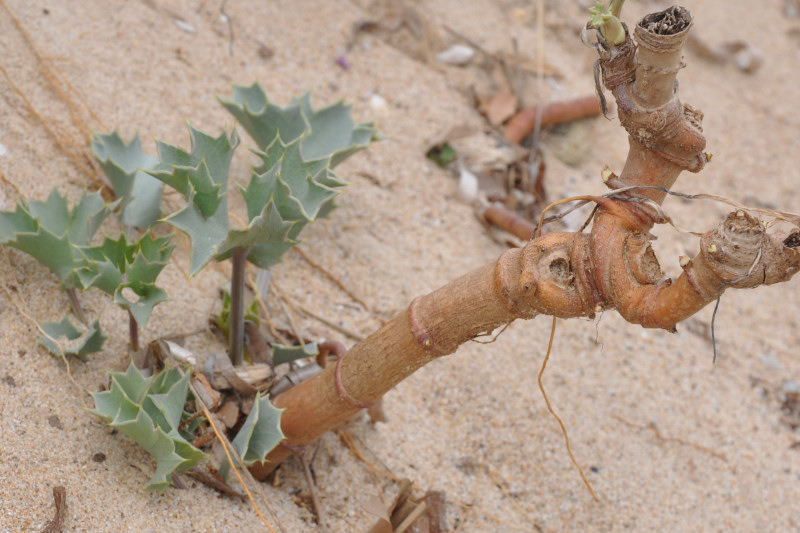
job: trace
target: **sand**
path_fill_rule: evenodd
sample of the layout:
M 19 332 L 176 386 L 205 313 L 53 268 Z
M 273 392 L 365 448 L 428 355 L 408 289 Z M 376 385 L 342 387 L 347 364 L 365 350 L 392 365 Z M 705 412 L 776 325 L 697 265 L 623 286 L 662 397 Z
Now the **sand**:
M 569 429 L 573 449 L 600 498 L 595 504 L 569 460 L 558 425 L 548 413 L 536 382 L 551 326 L 548 317 L 513 324 L 492 344 L 467 343 L 456 354 L 431 363 L 386 395 L 387 423 L 374 425 L 361 415 L 345 427 L 374 466 L 412 480 L 419 489 L 446 492 L 448 526 L 455 531 L 800 531 L 800 463 L 799 434 L 781 421 L 779 388 L 783 382 L 800 379 L 799 293 L 796 283 L 725 294 L 716 318 L 717 363 L 707 334 L 712 309 L 702 311 L 675 334 L 628 325 L 611 311 L 594 320 L 559 321 L 553 353 L 544 379 L 551 399 Z M 231 93 L 230 84 L 259 81 L 278 104 L 312 89 L 316 106 L 347 99 L 359 120 L 374 120 L 387 139 L 338 168 L 350 185 L 332 216 L 304 231 L 303 250 L 370 306 L 364 309 L 294 252 L 272 272 L 277 286 L 295 303 L 364 336 L 417 296 L 494 259 L 504 250 L 456 197 L 456 178 L 423 157 L 431 142 L 456 126 L 487 128 L 472 103 L 468 86 L 491 87 L 487 72 L 474 66 L 461 69 L 423 61 L 379 36 L 364 34 L 347 50 L 354 24 L 380 15 L 365 2 L 331 0 L 227 2 L 234 40 L 215 1 L 50 2 L 5 0 L 4 5 L 20 20 L 40 56 L 61 74 L 58 89 L 82 101 L 77 117 L 92 129 L 142 135 L 146 152 L 154 153 L 153 137 L 186 146 L 186 122 L 215 133 L 233 121 L 214 98 Z M 84 363 L 71 360 L 72 385 L 63 363 L 36 344 L 35 320 L 59 320 L 69 305 L 54 276 L 26 254 L 0 249 L 0 280 L 9 292 L 0 295 L 0 532 L 39 531 L 53 515 L 52 487 L 67 488 L 68 514 L 64 531 L 265 531 L 249 504 L 231 500 L 203 486 L 152 493 L 142 489 L 155 467 L 146 452 L 87 413 L 88 394 L 107 383 L 107 371 L 126 367 L 126 316 L 101 293 L 83 295 L 84 306 L 111 336 L 104 351 Z M 687 49 L 680 79 L 681 100 L 705 111 L 704 129 L 713 161 L 701 174 L 683 175 L 675 189 L 725 195 L 750 204 L 797 211 L 800 80 L 798 57 L 800 19 L 784 16 L 784 1 L 690 2 L 697 35 L 711 44 L 739 38 L 761 49 L 765 63 L 754 75 L 741 72 L 732 64 L 713 64 Z M 0 171 L 10 184 L 0 183 L 0 210 L 13 209 L 18 188 L 27 198 L 42 199 L 56 186 L 74 202 L 92 182 L 60 145 L 85 148 L 86 137 L 43 72 L 32 48 L 4 8 L 0 10 L 0 48 L 6 77 L 0 78 Z M 540 86 L 528 76 L 526 101 L 536 103 L 591 94 L 594 54 L 577 40 L 586 15 L 579 2 L 545 2 L 544 34 L 536 34 L 536 2 L 442 0 L 407 2 L 447 45 L 458 41 L 440 25 L 445 24 L 491 52 L 511 52 L 514 36 L 524 57 L 532 61 L 543 41 L 545 60 L 561 74 Z M 321 439 L 313 466 L 331 532 L 365 531 L 374 520 L 363 507 L 374 494 L 390 500 L 397 484 L 354 457 L 334 433 Z M 544 135 L 549 199 L 604 191 L 598 175 L 605 164 L 619 172 L 628 147 L 617 120 L 584 121 L 583 157 L 572 167 L 554 157 L 558 134 Z M 172 300 L 156 309 L 143 340 L 203 327 L 217 302 L 217 288 L 225 282 L 229 266 L 217 264 L 187 282 L 188 253 L 184 241 L 161 279 Z M 262 486 L 257 499 L 274 510 L 284 532 L 316 531 L 300 464 L 290 459 L 280 470 L 280 483 Z M 699 232 L 711 228 L 727 211 L 720 205 L 667 199 L 665 207 L 680 225 Z M 679 273 L 678 256 L 694 254 L 696 239 L 658 227 L 657 251 L 667 275 Z M 299 326 L 307 334 L 353 342 L 322 323 L 298 313 Z M 658 7 L 654 2 L 635 2 L 624 11 L 628 21 Z M 238 179 L 246 179 L 250 162 L 242 150 L 233 167 Z M 349 70 L 336 63 L 339 55 L 347 57 Z

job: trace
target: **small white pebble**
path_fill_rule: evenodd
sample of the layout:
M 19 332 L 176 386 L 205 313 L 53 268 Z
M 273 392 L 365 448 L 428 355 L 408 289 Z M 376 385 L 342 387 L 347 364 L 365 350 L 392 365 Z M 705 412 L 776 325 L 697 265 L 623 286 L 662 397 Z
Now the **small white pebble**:
M 763 55 L 759 50 L 750 48 L 752 49 L 746 49 L 741 51 L 735 55 L 735 62 L 738 69 L 745 73 L 752 74 L 760 68 L 764 60 Z
M 800 393 L 800 383 L 794 380 L 788 380 L 781 383 L 781 388 L 785 393 L 792 394 L 796 394 Z
M 7 147 L 4 145 L 0 143 L 0 156 L 5 155 L 8 151 Z
M 379 94 L 375 93 L 372 93 L 369 98 L 369 104 L 372 109 L 379 111 L 385 109 L 387 105 L 386 99 Z
M 190 24 L 180 19 L 176 19 L 175 24 L 181 29 L 187 32 L 188 33 L 195 33 L 196 29 Z
M 462 168 L 460 171 L 458 184 L 457 197 L 460 201 L 469 204 L 476 200 L 478 196 L 479 186 L 478 178 L 474 174 L 467 170 Z
M 436 55 L 440 62 L 450 65 L 461 66 L 467 65 L 472 59 L 475 53 L 473 49 L 464 45 L 454 45 Z

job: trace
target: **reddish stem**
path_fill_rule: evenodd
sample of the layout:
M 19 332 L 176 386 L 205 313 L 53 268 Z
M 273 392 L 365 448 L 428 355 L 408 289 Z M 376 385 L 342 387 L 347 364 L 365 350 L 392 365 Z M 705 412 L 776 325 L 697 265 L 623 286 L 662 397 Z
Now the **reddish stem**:
M 576 120 L 600 115 L 601 111 L 598 99 L 595 95 L 591 95 L 565 101 L 547 104 L 541 111 L 541 120 L 540 127 L 546 127 Z M 509 120 L 504 129 L 504 135 L 509 141 L 520 144 L 524 138 L 534 131 L 539 108 L 535 106 L 521 110 Z

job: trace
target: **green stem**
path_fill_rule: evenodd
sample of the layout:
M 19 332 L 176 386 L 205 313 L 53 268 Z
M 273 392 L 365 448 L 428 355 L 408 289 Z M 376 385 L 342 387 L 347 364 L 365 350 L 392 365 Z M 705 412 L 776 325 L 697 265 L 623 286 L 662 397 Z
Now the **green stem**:
M 139 331 L 138 324 L 136 320 L 130 310 L 128 310 L 129 320 L 129 330 L 130 344 L 133 351 L 136 352 L 140 349 L 139 342 Z
M 75 314 L 82 324 L 88 326 L 86 318 L 79 300 L 77 294 L 76 288 L 71 288 L 65 290 L 68 296 L 73 313 Z
M 623 6 L 625 0 L 613 0 L 609 6 L 609 11 L 614 17 L 620 18 L 621 10 Z
M 231 299 L 230 319 L 229 326 L 229 356 L 231 361 L 234 366 L 241 365 L 243 361 L 244 331 L 244 292 L 245 272 L 247 257 L 249 249 L 245 247 L 238 247 L 233 249 L 232 254 Z
M 590 10 L 591 15 L 590 22 L 593 27 L 598 28 L 603 38 L 609 43 L 617 46 L 626 40 L 626 33 L 619 18 L 624 0 L 613 0 L 608 7 L 598 1 Z

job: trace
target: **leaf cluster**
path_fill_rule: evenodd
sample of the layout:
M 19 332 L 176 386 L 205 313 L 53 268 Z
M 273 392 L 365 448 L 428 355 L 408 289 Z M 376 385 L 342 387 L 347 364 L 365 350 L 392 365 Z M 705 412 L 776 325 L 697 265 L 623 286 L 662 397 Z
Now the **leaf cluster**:
M 228 211 L 229 177 L 232 159 L 240 141 L 236 129 L 214 137 L 189 125 L 190 148 L 186 150 L 157 140 L 158 158 L 144 154 L 138 134 L 127 142 L 116 132 L 91 136 L 92 150 L 118 200 L 107 204 L 99 193 L 85 193 L 71 210 L 65 197 L 53 190 L 45 202 L 20 199 L 14 211 L 0 212 L 0 243 L 28 253 L 53 271 L 67 290 L 96 288 L 112 296 L 116 304 L 129 311 L 139 328 L 145 326 L 154 306 L 168 299 L 165 291 L 154 284 L 173 252 L 170 236 L 155 239 L 149 231 L 157 222 L 165 221 L 188 235 L 192 245 L 190 275 L 195 275 L 211 260 L 226 260 L 237 250 L 258 267 L 267 268 L 281 260 L 281 256 L 295 244 L 304 226 L 329 212 L 340 189 L 346 184 L 333 172 L 334 167 L 378 138 L 373 124 L 353 122 L 350 107 L 340 103 L 315 111 L 308 93 L 282 108 L 270 102 L 259 85 L 235 86 L 231 100 L 219 99 L 259 146 L 254 152 L 259 159 L 246 186 L 239 186 L 247 211 L 246 227 L 232 228 Z M 181 424 L 187 417 L 184 409 L 189 393 L 189 375 L 172 368 L 147 378 L 132 364 L 126 372 L 111 372 L 111 389 L 93 394 L 95 414 L 148 450 L 158 464 L 147 489 L 167 487 L 174 475 L 196 465 L 206 454 L 189 444 L 192 437 Z M 247 465 L 261 461 L 284 438 L 280 426 L 281 411 L 259 394 L 232 444 Z M 43 323 L 40 343 L 59 356 L 73 355 L 85 361 L 88 354 L 100 350 L 105 339 L 96 320 L 84 333 L 65 318 L 59 322 Z M 102 222 L 114 210 L 126 230 L 116 238 L 105 237 L 98 246 L 91 243 Z M 165 216 L 161 207 L 164 184 L 182 195 L 185 207 Z M 287 362 L 318 351 L 314 343 L 297 349 L 276 346 L 278 360 Z
M 51 270 L 58 278 L 65 289 L 85 289 L 76 271 L 87 263 L 82 250 L 88 245 L 102 222 L 108 215 L 112 206 L 106 204 L 99 193 L 84 193 L 75 207 L 70 210 L 66 198 L 53 188 L 46 201 L 29 201 L 23 198 L 19 198 L 15 211 L 0 212 L 0 243 L 20 250 L 29 254 Z
M 165 488 L 171 481 L 173 474 L 182 472 L 195 465 L 206 455 L 190 444 L 185 435 L 180 432 L 180 425 L 185 416 L 184 407 L 187 398 L 190 374 L 183 374 L 177 369 L 165 370 L 154 376 L 146 378 L 132 363 L 125 373 L 111 372 L 111 386 L 109 390 L 92 394 L 96 407 L 90 411 L 104 420 L 112 427 L 131 438 L 146 450 L 157 462 L 156 471 L 146 486 L 150 490 Z
M 139 240 L 129 244 L 125 235 L 121 234 L 117 240 L 106 237 L 102 245 L 85 249 L 86 263 L 76 271 L 85 288 L 95 287 L 113 296 L 115 304 L 125 310 L 129 310 L 140 327 L 145 326 L 154 306 L 168 299 L 167 293 L 155 285 L 156 279 L 167 263 L 173 248 L 170 236 L 156 239 L 147 234 Z
M 169 216 L 166 220 L 188 235 L 192 243 L 191 275 L 196 274 L 210 259 L 223 260 L 229 258 L 235 248 L 246 248 L 249 261 L 263 268 L 272 267 L 297 241 L 298 235 L 306 224 L 325 214 L 333 207 L 332 200 L 345 183 L 334 174 L 333 167 L 377 138 L 373 124 L 353 122 L 350 107 L 340 103 L 318 110 L 312 108 L 309 94 L 283 107 L 271 104 L 258 83 L 248 87 L 235 86 L 232 100 L 221 99 L 221 103 L 230 111 L 259 147 L 255 152 L 262 162 L 253 172 L 247 186 L 239 188 L 246 202 L 248 218 L 246 228 L 231 229 L 227 209 L 228 177 L 232 155 L 239 143 L 236 131 L 215 138 L 189 126 L 191 145 L 189 152 L 165 143 L 158 143 L 160 162 L 147 173 L 182 194 L 187 203 L 185 208 Z

